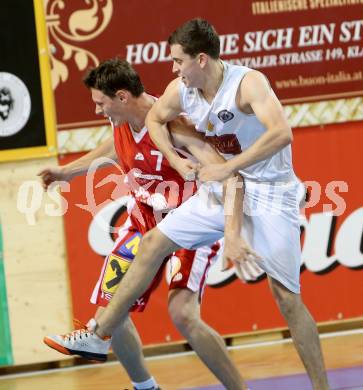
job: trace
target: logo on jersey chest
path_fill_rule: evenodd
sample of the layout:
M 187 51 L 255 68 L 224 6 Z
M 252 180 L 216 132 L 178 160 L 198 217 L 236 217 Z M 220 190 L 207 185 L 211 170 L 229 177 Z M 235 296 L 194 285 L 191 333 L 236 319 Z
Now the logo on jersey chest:
M 214 126 L 209 120 L 207 126 L 207 131 L 214 131 Z
M 135 155 L 135 160 L 143 161 L 145 159 L 143 154 L 139 152 Z
M 225 123 L 233 119 L 234 118 L 234 114 L 231 112 L 227 110 L 223 110 L 219 112 L 217 116 L 223 123 Z

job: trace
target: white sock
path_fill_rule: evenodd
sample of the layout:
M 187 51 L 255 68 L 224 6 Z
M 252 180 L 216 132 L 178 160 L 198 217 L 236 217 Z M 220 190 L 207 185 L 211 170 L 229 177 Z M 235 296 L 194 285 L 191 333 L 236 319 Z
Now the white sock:
M 158 384 L 157 383 L 153 377 L 151 377 L 151 378 L 143 382 L 132 382 L 132 384 L 135 388 L 140 390 L 145 389 L 158 388 Z

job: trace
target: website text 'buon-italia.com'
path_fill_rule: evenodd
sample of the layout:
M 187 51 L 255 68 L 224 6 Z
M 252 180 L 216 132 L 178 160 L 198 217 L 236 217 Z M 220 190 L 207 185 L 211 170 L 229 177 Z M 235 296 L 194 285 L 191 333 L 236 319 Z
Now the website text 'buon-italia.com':
M 363 80 L 363 71 L 348 72 L 340 71 L 335 73 L 327 72 L 326 74 L 318 76 L 310 76 L 308 77 L 300 75 L 298 77 L 290 79 L 278 80 L 275 81 L 275 85 L 277 89 L 286 89 L 291 88 L 313 86 L 322 85 L 326 85 L 339 83 L 354 82 L 358 81 Z

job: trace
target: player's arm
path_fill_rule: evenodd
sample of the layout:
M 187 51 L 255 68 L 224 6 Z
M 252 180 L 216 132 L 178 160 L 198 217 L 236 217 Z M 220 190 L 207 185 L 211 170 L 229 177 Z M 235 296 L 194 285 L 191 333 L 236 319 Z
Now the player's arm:
M 178 117 L 182 110 L 180 103 L 179 88 L 180 79 L 175 79 L 169 84 L 164 93 L 153 106 L 147 115 L 145 123 L 151 138 L 160 151 L 168 160 L 171 166 L 186 180 L 193 180 L 196 167 L 192 161 L 181 158 L 175 150 L 168 130 L 167 123 Z
M 264 75 L 256 71 L 252 71 L 247 74 L 241 84 L 239 94 L 240 104 L 249 104 L 260 122 L 266 127 L 267 131 L 249 148 L 229 162 L 233 171 L 245 168 L 257 162 L 265 159 L 273 155 L 292 142 L 293 138 L 291 128 L 284 113 L 283 108 L 273 91 Z
M 207 165 L 215 163 L 222 163 L 226 161 L 215 149 L 202 134 L 197 132 L 192 122 L 189 121 L 186 116 L 182 115 L 167 124 L 167 130 L 173 147 L 180 148 L 184 148 L 188 150 L 192 156 L 196 158 L 202 165 Z
M 117 161 L 117 156 L 114 145 L 114 138 L 111 137 L 96 148 L 80 158 L 70 163 L 63 166 L 45 168 L 37 174 L 42 178 L 43 186 L 46 190 L 50 184 L 56 181 L 71 181 L 76 176 L 85 174 L 89 169 L 93 161 L 101 157 L 105 158 L 105 161 L 97 165 L 97 168 L 111 164 L 112 164 L 112 161 Z
M 244 179 L 238 174 L 224 181 L 224 209 L 225 217 L 224 240 L 223 265 L 223 269 L 226 269 L 231 262 L 234 266 L 237 275 L 242 281 L 255 280 L 260 271 L 260 269 L 256 261 L 260 260 L 260 256 L 254 252 L 254 251 L 244 239 L 242 235 L 243 211 L 244 187 Z
M 277 98 L 264 75 L 256 71 L 250 71 L 244 78 L 241 83 L 238 94 L 236 98 L 237 103 L 240 108 L 249 105 L 259 120 L 266 128 L 266 132 L 252 145 L 242 153 L 227 161 L 223 166 L 217 167 L 211 167 L 202 171 L 200 176 L 204 180 L 211 180 L 211 176 L 216 180 L 220 180 L 220 177 L 216 178 L 216 174 L 223 177 L 223 174 L 229 174 L 245 168 L 269 157 L 273 155 L 292 142 L 292 132 L 280 102 Z

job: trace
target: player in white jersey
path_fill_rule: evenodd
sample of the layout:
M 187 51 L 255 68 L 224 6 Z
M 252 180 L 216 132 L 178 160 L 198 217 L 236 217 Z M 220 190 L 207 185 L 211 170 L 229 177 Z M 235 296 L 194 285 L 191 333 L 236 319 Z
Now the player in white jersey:
M 316 324 L 301 299 L 299 282 L 300 252 L 297 188 L 298 184 L 292 168 L 290 144 L 292 140 L 292 133 L 280 104 L 264 75 L 248 68 L 228 65 L 219 59 L 219 38 L 213 27 L 205 20 L 195 19 L 186 23 L 174 32 L 169 39 L 174 72 L 180 77 L 170 83 L 163 95 L 148 114 L 147 125 L 154 142 L 177 171 L 185 178 L 197 173 L 200 181 L 221 181 L 239 171 L 245 178 L 245 195 L 243 203 L 245 236 L 261 258 L 259 265 L 266 271 L 273 296 L 288 324 L 296 347 L 315 389 L 324 390 L 329 389 Z M 144 237 L 135 264 L 123 280 L 111 304 L 98 320 L 97 334 L 101 337 L 111 333 L 117 321 L 148 284 L 152 276 L 143 272 L 150 263 L 156 266 L 159 259 L 180 247 L 194 248 L 211 243 L 226 233 L 225 251 L 236 251 L 235 261 L 239 260 L 242 272 L 250 272 L 249 254 L 239 252 L 240 226 L 225 226 L 220 184 L 215 183 L 205 188 L 214 193 L 217 200 L 212 211 L 206 205 L 201 191 L 171 213 Z M 163 126 L 184 111 L 190 116 L 197 130 L 205 134 L 205 138 L 212 142 L 228 161 L 223 163 L 204 166 L 199 169 L 193 162 L 180 159 L 170 143 L 170 134 Z

